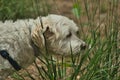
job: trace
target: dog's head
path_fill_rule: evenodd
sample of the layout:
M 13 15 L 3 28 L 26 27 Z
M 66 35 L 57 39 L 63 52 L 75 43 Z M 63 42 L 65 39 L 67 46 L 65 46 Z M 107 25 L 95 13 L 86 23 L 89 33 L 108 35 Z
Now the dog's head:
M 70 55 L 72 51 L 72 54 L 75 54 L 86 48 L 86 46 L 85 42 L 78 38 L 77 35 L 78 31 L 79 31 L 77 26 L 73 21 L 66 17 L 58 15 L 49 15 L 46 17 L 42 17 L 42 21 L 43 25 L 42 27 L 38 25 L 35 26 L 37 26 L 33 32 L 31 33 L 33 34 L 32 37 L 33 42 L 40 48 L 41 48 L 42 51 L 44 47 L 45 49 L 44 45 L 45 47 L 45 38 L 46 40 L 46 41 L 48 49 L 49 50 L 57 54 L 68 55 Z

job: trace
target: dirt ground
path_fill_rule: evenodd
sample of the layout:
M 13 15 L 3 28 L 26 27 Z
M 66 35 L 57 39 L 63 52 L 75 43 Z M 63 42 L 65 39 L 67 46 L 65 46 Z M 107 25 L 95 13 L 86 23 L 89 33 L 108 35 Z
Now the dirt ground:
M 72 10 L 73 4 L 73 0 L 53 0 L 55 1 L 50 3 L 54 5 L 57 7 L 52 7 L 51 13 L 56 13 L 62 15 L 67 16 L 71 18 L 73 17 Z
M 73 3 L 75 3 L 75 0 L 52 0 L 48 3 L 50 3 L 50 5 L 54 5 L 51 9 L 50 13 L 54 14 L 58 14 L 69 17 L 69 18 L 75 20 L 73 21 L 77 22 L 77 18 L 73 15 L 72 11 L 73 7 Z M 86 17 L 82 15 L 82 21 L 85 21 L 86 19 Z M 84 1 L 80 2 L 82 6 L 83 9 L 84 7 L 83 6 L 83 2 Z M 81 0 L 77 0 L 79 1 Z

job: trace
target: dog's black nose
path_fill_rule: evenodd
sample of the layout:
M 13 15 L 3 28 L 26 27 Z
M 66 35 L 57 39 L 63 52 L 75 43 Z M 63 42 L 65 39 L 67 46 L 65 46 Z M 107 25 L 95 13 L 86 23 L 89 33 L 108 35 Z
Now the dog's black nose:
M 85 50 L 86 48 L 86 44 L 84 43 L 82 44 L 81 44 L 80 48 L 81 46 L 81 50 Z

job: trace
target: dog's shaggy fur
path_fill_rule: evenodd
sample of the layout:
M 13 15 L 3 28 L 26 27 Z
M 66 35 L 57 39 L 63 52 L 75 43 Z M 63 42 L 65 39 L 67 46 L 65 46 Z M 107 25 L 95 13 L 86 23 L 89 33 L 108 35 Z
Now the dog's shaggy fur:
M 71 20 L 66 17 L 58 15 L 52 15 L 54 14 L 43 17 L 42 18 L 43 27 L 42 25 L 41 27 L 40 18 L 35 19 L 23 20 L 18 20 L 15 22 L 14 22 L 11 20 L 3 22 L 0 22 L 0 50 L 6 50 L 14 60 L 16 60 L 20 66 L 25 67 L 29 66 L 33 61 L 35 56 L 35 53 L 39 51 L 42 53 L 46 52 L 45 51 L 45 39 L 46 37 L 46 43 L 50 45 L 47 45 L 48 49 L 56 54 L 66 55 L 70 55 L 71 49 L 72 49 L 73 54 L 75 54 L 80 51 L 80 50 L 85 48 L 85 42 L 84 42 L 77 37 L 76 34 L 78 32 L 78 28 L 76 24 Z M 12 73 L 14 70 L 10 63 L 2 57 L 0 55 L 0 80 L 5 79 L 5 77 Z M 35 47 L 36 45 L 37 49 Z M 44 37 L 45 35 L 45 38 Z

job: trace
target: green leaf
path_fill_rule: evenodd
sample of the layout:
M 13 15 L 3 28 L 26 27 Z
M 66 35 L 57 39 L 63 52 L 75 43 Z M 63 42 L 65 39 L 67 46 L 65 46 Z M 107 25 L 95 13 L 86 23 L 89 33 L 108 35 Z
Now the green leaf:
M 78 18 L 80 18 L 81 12 L 81 6 L 77 3 L 73 4 L 73 6 L 72 13 Z

